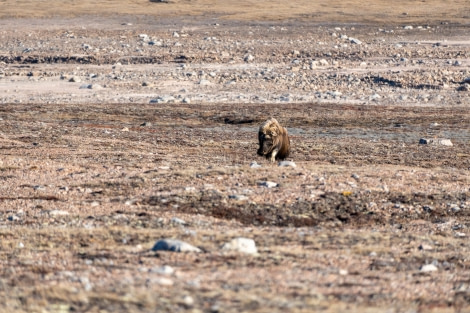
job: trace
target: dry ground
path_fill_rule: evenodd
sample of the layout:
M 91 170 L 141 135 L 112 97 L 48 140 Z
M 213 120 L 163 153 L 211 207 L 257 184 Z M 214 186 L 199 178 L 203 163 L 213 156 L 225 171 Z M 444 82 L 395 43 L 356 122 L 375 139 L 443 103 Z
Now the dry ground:
M 1 1 L 0 40 L 0 312 L 470 312 L 470 175 L 470 133 L 469 90 L 464 80 L 470 76 L 469 11 L 467 1 L 422 1 L 407 5 L 399 1 L 392 6 L 378 0 L 371 3 L 365 16 L 362 2 L 271 2 L 182 1 L 159 3 L 125 1 L 116 9 L 111 2 L 82 2 L 74 7 L 53 5 L 52 1 L 27 2 Z M 296 168 L 278 166 L 256 156 L 258 125 L 271 114 L 289 128 Z M 160 238 L 177 238 L 203 249 L 202 253 L 152 252 L 151 247 Z M 237 237 L 254 238 L 259 252 L 254 256 L 221 250 L 221 245 Z M 451 139 L 453 146 L 418 144 L 420 138 Z M 259 184 L 266 180 L 279 184 L 272 189 Z M 359 38 L 363 43 L 353 45 L 350 38 Z M 261 168 L 249 166 L 255 160 Z

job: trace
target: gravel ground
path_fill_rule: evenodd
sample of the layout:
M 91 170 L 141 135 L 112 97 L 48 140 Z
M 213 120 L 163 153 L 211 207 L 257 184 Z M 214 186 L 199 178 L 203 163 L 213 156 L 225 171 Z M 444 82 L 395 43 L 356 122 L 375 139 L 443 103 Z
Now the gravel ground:
M 37 19 L 0 19 L 0 273 L 0 309 L 9 312 L 390 312 L 470 312 L 469 211 L 470 127 L 469 122 L 470 44 L 467 25 L 439 23 L 387 26 L 375 24 L 323 24 L 301 21 L 230 21 L 213 18 L 182 18 L 154 20 L 144 16 L 124 16 Z M 258 125 L 273 115 L 289 130 L 292 146 L 289 166 L 279 166 L 256 156 Z M 188 252 L 164 251 L 156 241 L 173 238 L 185 243 L 167 241 Z

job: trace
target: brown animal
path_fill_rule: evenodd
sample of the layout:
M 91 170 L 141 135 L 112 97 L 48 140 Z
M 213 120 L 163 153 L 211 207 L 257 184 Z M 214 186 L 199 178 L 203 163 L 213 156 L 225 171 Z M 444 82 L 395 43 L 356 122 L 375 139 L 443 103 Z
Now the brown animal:
M 289 156 L 290 148 L 290 142 L 286 128 L 282 127 L 275 118 L 271 118 L 267 120 L 260 126 L 258 135 L 259 143 L 259 148 L 257 154 L 271 160 L 271 162 L 275 162 L 275 160 L 282 160 Z

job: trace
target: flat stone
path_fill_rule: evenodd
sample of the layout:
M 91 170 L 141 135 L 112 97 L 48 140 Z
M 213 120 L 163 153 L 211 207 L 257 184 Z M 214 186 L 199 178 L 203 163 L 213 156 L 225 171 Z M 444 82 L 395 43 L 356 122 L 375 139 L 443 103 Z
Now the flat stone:
M 250 54 L 249 54 L 245 56 L 244 59 L 245 62 L 250 62 L 254 61 L 254 56 L 253 56 Z
M 248 197 L 244 195 L 229 195 L 229 199 L 231 199 L 239 201 L 243 201 L 248 199 Z
M 182 225 L 186 225 L 187 223 L 183 220 L 179 218 L 175 217 L 171 218 L 170 222 L 173 224 Z
M 164 266 L 156 267 L 150 269 L 150 272 L 160 274 L 167 275 L 171 275 L 174 273 L 174 269 L 171 266 L 165 265 Z
M 52 210 L 48 212 L 50 216 L 60 216 L 69 215 L 69 212 L 61 210 L 59 210 L 55 209 L 57 210 Z
M 261 181 L 263 182 L 259 182 L 258 185 L 261 186 L 269 188 L 273 188 L 278 186 L 278 184 L 274 182 L 270 181 Z
M 174 100 L 176 99 L 172 96 L 160 96 L 156 98 L 149 101 L 151 102 L 148 103 L 152 104 L 169 103 L 176 101 Z
M 202 250 L 185 242 L 175 239 L 164 239 L 157 241 L 152 249 L 152 251 L 162 251 L 183 252 L 194 252 L 198 253 L 203 251 Z
M 453 143 L 448 139 L 436 139 L 422 138 L 419 140 L 419 144 L 424 144 L 429 145 L 433 144 L 438 145 L 449 146 L 453 146 Z
M 199 81 L 199 85 L 206 86 L 211 85 L 211 82 L 208 80 L 203 79 Z
M 421 266 L 420 271 L 423 272 L 431 272 L 436 271 L 439 269 L 433 264 L 428 264 Z
M 233 251 L 250 254 L 256 254 L 257 250 L 256 245 L 253 239 L 239 237 L 231 240 L 230 242 L 226 243 L 222 246 L 222 250 L 228 250 Z
M 363 42 L 358 39 L 351 37 L 349 39 L 351 43 L 361 45 L 359 44 L 363 44 L 361 43 Z
M 70 78 L 69 81 L 70 82 L 81 82 L 81 78 L 77 76 L 74 76 Z
M 278 166 L 283 167 L 291 167 L 295 168 L 296 166 L 295 162 L 291 161 L 282 161 L 278 163 Z

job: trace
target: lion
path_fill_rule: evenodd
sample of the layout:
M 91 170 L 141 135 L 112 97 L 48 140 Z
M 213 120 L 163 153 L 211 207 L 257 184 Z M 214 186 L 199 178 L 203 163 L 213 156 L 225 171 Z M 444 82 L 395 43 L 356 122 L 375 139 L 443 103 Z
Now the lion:
M 271 118 L 267 120 L 260 126 L 258 135 L 259 143 L 259 148 L 257 154 L 261 156 L 264 156 L 272 162 L 275 162 L 275 160 L 282 160 L 288 157 L 290 152 L 290 142 L 286 128 L 282 127 L 275 118 Z

